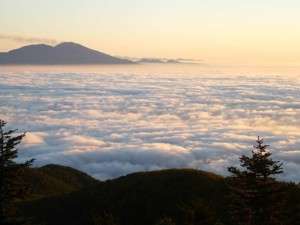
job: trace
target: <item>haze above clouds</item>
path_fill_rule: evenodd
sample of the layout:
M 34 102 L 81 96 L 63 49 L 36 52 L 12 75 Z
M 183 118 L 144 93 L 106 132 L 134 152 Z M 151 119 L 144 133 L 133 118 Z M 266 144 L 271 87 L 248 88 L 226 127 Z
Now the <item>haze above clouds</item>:
M 27 43 L 38 43 L 51 44 L 53 45 L 58 43 L 58 41 L 54 39 L 45 38 L 31 37 L 27 37 L 15 35 L 0 34 L 0 40 L 7 40 L 17 42 L 29 44 Z
M 72 41 L 112 55 L 126 56 L 134 58 L 182 58 L 203 59 L 210 64 L 275 66 L 300 66 L 299 40 L 300 36 L 299 24 L 300 18 L 299 10 L 300 4 L 299 0 L 254 0 L 250 1 L 232 0 L 151 0 L 51 0 L 0 0 L 0 25 L 1 29 L 0 44 L 0 53 L 23 46 L 22 42 L 33 43 L 63 41 Z
M 40 73 L 36 72 L 12 73 L 0 72 L 0 105 L 1 119 L 8 121 L 11 128 L 18 128 L 22 131 L 29 131 L 21 147 L 20 160 L 32 157 L 36 159 L 36 166 L 51 163 L 68 165 L 84 171 L 100 179 L 108 179 L 133 172 L 176 167 L 189 167 L 212 171 L 226 175 L 226 167 L 239 164 L 238 157 L 250 150 L 257 136 L 263 136 L 273 149 L 275 159 L 284 161 L 285 174 L 281 177 L 286 180 L 300 181 L 300 78 L 277 76 L 266 76 L 262 78 L 257 76 L 201 75 L 166 75 L 118 73 L 110 74 L 80 73 Z

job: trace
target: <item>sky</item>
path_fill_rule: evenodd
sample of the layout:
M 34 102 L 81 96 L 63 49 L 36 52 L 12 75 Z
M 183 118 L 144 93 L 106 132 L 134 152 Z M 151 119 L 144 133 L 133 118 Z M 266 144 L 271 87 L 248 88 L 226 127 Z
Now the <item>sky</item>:
M 209 63 L 249 65 L 282 66 L 300 66 L 300 15 L 299 11 L 300 5 L 299 0 L 254 0 L 248 1 L 232 0 L 82 0 L 0 0 L 0 51 L 7 51 L 31 43 L 46 43 L 53 44 L 65 41 L 77 42 L 92 48 L 118 56 L 141 57 L 159 57 L 200 59 Z

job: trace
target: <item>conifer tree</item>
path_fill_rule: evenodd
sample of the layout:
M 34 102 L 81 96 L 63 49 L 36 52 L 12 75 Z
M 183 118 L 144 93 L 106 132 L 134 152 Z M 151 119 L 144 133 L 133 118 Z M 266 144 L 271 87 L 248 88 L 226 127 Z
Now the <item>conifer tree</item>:
M 259 136 L 251 153 L 252 153 L 251 157 L 243 155 L 240 159 L 240 165 L 244 170 L 234 167 L 229 167 L 228 170 L 232 175 L 229 179 L 229 185 L 232 192 L 231 201 L 232 202 L 231 209 L 233 220 L 235 224 L 246 225 L 277 225 L 281 224 L 279 216 L 280 216 L 280 206 L 281 201 L 280 197 L 281 195 L 280 184 L 276 181 L 274 176 L 283 172 L 282 165 L 279 161 L 275 161 L 271 159 L 271 153 L 266 149 L 270 146 L 264 144 L 263 138 L 262 140 Z
M 18 163 L 14 160 L 18 157 L 18 151 L 17 146 L 25 136 L 25 133 L 17 134 L 17 130 L 4 130 L 6 123 L 2 120 L 0 120 L 0 224 L 16 224 L 17 222 L 15 212 L 15 205 L 16 201 L 23 198 L 26 190 L 26 186 L 22 181 L 22 177 L 25 169 L 29 167 L 32 164 L 33 160 L 30 160 L 23 163 Z

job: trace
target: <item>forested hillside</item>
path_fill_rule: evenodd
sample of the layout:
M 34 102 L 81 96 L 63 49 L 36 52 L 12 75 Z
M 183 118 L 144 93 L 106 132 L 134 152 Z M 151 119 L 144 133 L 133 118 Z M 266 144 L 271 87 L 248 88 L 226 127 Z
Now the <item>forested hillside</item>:
M 300 186 L 293 183 L 280 182 L 275 179 L 277 174 L 283 173 L 283 164 L 279 161 L 275 161 L 271 158 L 272 154 L 259 136 L 250 155 L 240 156 L 240 167 L 228 167 L 231 176 L 223 177 L 212 173 L 191 169 L 172 169 L 148 172 L 141 172 L 106 181 L 98 181 L 86 174 L 70 167 L 55 165 L 49 165 L 38 168 L 32 167 L 33 159 L 20 164 L 13 160 L 18 156 L 17 146 L 25 135 L 16 133 L 16 130 L 5 130 L 5 122 L 0 120 L 0 224 L 7 225 L 23 224 L 30 225 L 135 225 L 252 225 L 298 225 L 300 220 Z
M 78 180 L 84 181 L 74 184 L 73 181 L 64 183 L 64 177 L 52 186 L 52 181 L 44 185 L 42 189 L 38 189 L 38 195 L 45 190 L 44 194 L 44 198 L 23 202 L 20 207 L 20 212 L 27 218 L 33 218 L 37 224 L 60 225 L 71 224 L 75 225 L 104 224 L 144 225 L 159 224 L 160 219 L 163 223 L 170 222 L 177 224 L 197 224 L 201 225 L 226 224 L 234 224 L 230 222 L 230 193 L 226 184 L 227 180 L 222 177 L 211 173 L 189 169 L 173 169 L 160 171 L 136 173 L 113 180 L 99 183 L 95 185 L 94 180 L 90 179 L 91 183 L 86 181 L 86 175 L 81 173 L 82 177 Z M 285 197 L 286 201 L 285 216 L 286 224 L 294 225 L 298 224 L 300 205 L 300 189 L 296 185 L 281 183 L 288 192 Z M 65 169 L 65 173 L 68 177 L 69 181 L 75 177 L 79 178 L 79 172 L 70 173 L 70 168 L 51 165 L 40 169 L 46 168 L 50 174 L 56 171 Z M 47 178 L 46 177 L 41 176 L 35 178 L 43 180 Z M 77 188 L 79 183 L 83 189 L 79 190 Z M 75 191 L 71 193 L 67 193 L 71 189 Z M 48 192 L 51 196 L 47 197 Z

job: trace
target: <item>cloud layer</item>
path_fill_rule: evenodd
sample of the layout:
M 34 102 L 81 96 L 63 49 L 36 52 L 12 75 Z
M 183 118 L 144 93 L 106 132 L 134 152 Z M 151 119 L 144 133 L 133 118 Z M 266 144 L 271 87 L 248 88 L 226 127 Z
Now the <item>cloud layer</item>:
M 14 35 L 0 34 L 0 40 L 3 39 L 4 39 L 16 42 L 27 43 L 34 43 L 53 44 L 57 44 L 58 42 L 57 40 L 48 38 L 44 38 L 30 37 Z
M 274 158 L 284 162 L 285 172 L 282 179 L 300 181 L 300 80 L 295 77 L 271 76 L 256 76 L 200 75 L 196 76 L 188 75 L 99 74 L 79 73 L 0 73 L 0 116 L 9 122 L 10 127 L 16 127 L 28 132 L 20 150 L 20 159 L 36 158 L 36 164 L 58 163 L 75 167 L 101 179 L 108 179 L 133 172 L 178 167 L 176 168 L 189 167 L 212 171 L 226 175 L 226 168 L 231 165 L 238 165 L 238 157 L 243 153 L 247 154 L 258 135 L 263 136 L 271 146 L 274 153 Z

